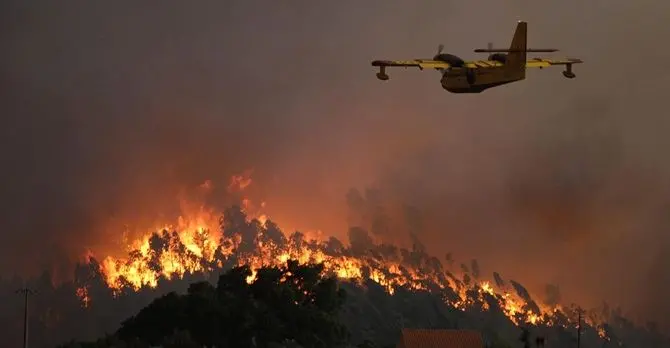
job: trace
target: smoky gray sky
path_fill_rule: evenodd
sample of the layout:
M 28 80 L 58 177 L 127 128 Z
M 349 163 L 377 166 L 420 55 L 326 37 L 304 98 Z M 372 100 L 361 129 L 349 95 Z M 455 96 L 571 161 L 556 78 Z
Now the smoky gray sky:
M 1 189 L 0 275 L 53 267 L 119 234 L 108 226 L 159 215 L 173 204 L 179 191 L 208 179 L 223 184 L 231 174 L 253 167 L 256 186 L 279 222 L 345 236 L 346 222 L 345 194 L 350 187 L 379 186 L 389 199 L 418 207 L 425 221 L 422 236 L 435 254 L 454 252 L 457 258 L 478 258 L 487 269 L 500 271 L 538 288 L 545 283 L 559 283 L 566 298 L 593 303 L 606 299 L 658 320 L 670 305 L 652 302 L 669 283 L 668 186 L 670 167 L 666 159 L 670 127 L 665 99 L 670 69 L 659 64 L 670 52 L 658 39 L 670 34 L 666 19 L 670 3 L 649 0 L 535 1 L 264 1 L 164 1 L 160 3 L 65 1 L 7 1 L 0 4 L 0 131 Z M 441 89 L 437 72 L 405 70 L 390 71 L 391 81 L 377 81 L 370 60 L 431 57 L 442 42 L 448 51 L 466 59 L 477 57 L 471 50 L 492 41 L 498 46 L 508 45 L 518 19 L 529 21 L 529 45 L 562 49 L 557 55 L 578 56 L 587 62 L 574 68 L 578 79 L 563 79 L 559 68 L 528 72 L 527 80 L 474 95 L 451 95 Z

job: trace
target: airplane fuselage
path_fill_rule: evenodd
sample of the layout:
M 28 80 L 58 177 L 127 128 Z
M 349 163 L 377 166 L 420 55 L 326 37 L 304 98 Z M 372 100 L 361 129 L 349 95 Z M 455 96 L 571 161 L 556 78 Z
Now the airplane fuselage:
M 487 89 L 507 84 L 525 79 L 525 74 L 512 72 L 502 66 L 494 67 L 471 69 L 466 67 L 453 67 L 446 70 L 442 73 L 441 84 L 444 89 L 452 93 L 480 93 Z

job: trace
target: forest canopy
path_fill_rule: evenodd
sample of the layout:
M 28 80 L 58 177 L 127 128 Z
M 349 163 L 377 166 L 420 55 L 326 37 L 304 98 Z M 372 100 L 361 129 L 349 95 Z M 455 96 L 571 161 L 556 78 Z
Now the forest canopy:
M 307 347 L 334 347 L 344 344 L 348 337 L 347 329 L 341 324 L 337 315 L 346 298 L 346 291 L 340 288 L 335 278 L 324 275 L 323 264 L 302 264 L 290 259 L 283 267 L 262 267 L 254 273 L 248 265 L 235 267 L 220 276 L 215 286 L 206 281 L 195 282 L 190 285 L 186 294 L 169 293 L 156 299 L 133 316 L 123 321 L 115 334 L 91 343 L 70 343 L 62 347 L 144 346 L 177 346 L 264 347 L 291 342 Z

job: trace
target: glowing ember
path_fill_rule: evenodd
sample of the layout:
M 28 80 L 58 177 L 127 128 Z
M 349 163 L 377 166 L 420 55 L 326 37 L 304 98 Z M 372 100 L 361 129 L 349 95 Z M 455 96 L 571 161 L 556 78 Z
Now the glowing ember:
M 88 292 L 88 288 L 84 286 L 85 287 L 80 287 L 76 289 L 76 294 L 77 296 L 80 300 L 83 307 L 86 308 L 89 306 L 90 302 L 90 298 Z

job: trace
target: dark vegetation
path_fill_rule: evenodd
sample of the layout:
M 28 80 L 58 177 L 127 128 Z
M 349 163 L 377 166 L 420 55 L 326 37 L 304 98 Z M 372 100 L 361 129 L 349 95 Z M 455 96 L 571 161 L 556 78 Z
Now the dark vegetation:
M 0 323 L 4 346 L 21 346 L 23 299 L 13 294 L 16 289 L 27 286 L 39 292 L 30 298 L 30 347 L 53 347 L 68 341 L 70 347 L 139 347 L 160 343 L 166 347 L 191 347 L 200 344 L 216 344 L 221 347 L 249 347 L 254 341 L 257 347 L 336 347 L 340 346 L 379 347 L 394 346 L 402 328 L 458 328 L 479 330 L 490 347 L 510 347 L 537 346 L 546 341 L 548 347 L 576 347 L 576 329 L 569 319 L 577 317 L 577 306 L 567 306 L 564 312 L 554 318 L 554 324 L 516 326 L 505 315 L 494 297 L 487 295 L 474 301 L 465 312 L 446 304 L 456 296 L 454 289 L 438 286 L 449 278 L 476 294 L 477 280 L 482 276 L 479 264 L 457 265 L 448 254 L 444 267 L 440 260 L 427 254 L 417 238 L 411 250 L 373 243 L 367 233 L 369 226 L 350 230 L 350 248 L 333 238 L 321 246 L 308 242 L 298 231 L 285 238 L 272 222 L 261 228 L 257 221 L 248 222 L 240 209 L 234 207 L 225 212 L 221 227 L 226 237 L 237 236 L 242 242 L 231 257 L 222 260 L 224 268 L 209 267 L 207 272 L 188 274 L 182 279 L 161 279 L 156 288 L 143 288 L 137 291 L 127 289 L 116 295 L 104 283 L 95 260 L 77 266 L 73 281 L 53 285 L 49 274 L 27 281 L 17 278 L 0 280 L 0 291 L 6 295 L 0 303 Z M 254 253 L 254 240 L 281 246 L 317 248 L 330 255 L 355 256 L 370 265 L 387 261 L 399 263 L 404 274 L 410 268 L 417 270 L 424 279 L 420 291 L 399 285 L 392 294 L 371 279 L 359 282 L 334 278 L 319 265 L 299 265 L 292 261 L 278 268 L 268 267 L 261 269 L 252 285 L 245 282 L 250 269 L 234 266 L 241 254 Z M 585 312 L 585 317 L 596 317 L 608 323 L 599 329 L 606 331 L 611 340 L 600 339 L 595 328 L 582 324 L 581 347 L 636 347 L 653 348 L 670 347 L 670 340 L 654 325 L 639 326 L 624 318 L 620 310 L 603 307 Z M 527 299 L 529 309 L 536 305 L 523 286 L 494 272 L 495 283 Z M 178 245 L 170 233 L 155 235 L 156 254 L 166 245 Z M 91 301 L 86 309 L 76 295 L 77 288 L 86 287 Z M 453 276 L 452 268 L 466 273 L 461 279 Z M 369 276 L 370 269 L 363 269 L 363 279 Z M 555 287 L 547 294 L 558 298 Z M 91 343 L 76 343 L 73 339 Z
M 91 343 L 69 343 L 66 347 L 151 346 L 171 346 L 268 347 L 294 342 L 304 347 L 335 347 L 344 345 L 348 340 L 347 330 L 337 316 L 345 298 L 345 291 L 339 287 L 336 279 L 332 277 L 323 277 L 323 264 L 299 265 L 297 261 L 290 260 L 284 267 L 268 267 L 258 270 L 257 277 L 250 285 L 245 281 L 252 273 L 248 266 L 235 267 L 220 276 L 216 287 L 205 281 L 192 283 L 184 295 L 171 292 L 156 299 L 136 314 L 123 322 L 115 334 Z

